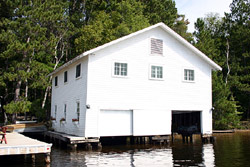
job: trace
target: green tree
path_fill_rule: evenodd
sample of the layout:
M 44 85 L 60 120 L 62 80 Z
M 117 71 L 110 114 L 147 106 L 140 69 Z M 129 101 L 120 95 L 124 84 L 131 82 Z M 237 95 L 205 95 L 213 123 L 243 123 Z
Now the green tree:
M 144 17 L 143 12 L 143 5 L 135 0 L 130 0 L 126 1 L 99 1 L 99 3 L 96 2 L 94 5 L 96 10 L 89 14 L 88 19 L 88 24 L 82 26 L 80 33 L 81 34 L 75 41 L 77 52 L 79 54 L 83 52 L 96 47 L 113 40 L 129 34 L 136 31 L 149 26 L 148 20 Z
M 202 19 L 197 19 L 195 26 L 196 30 L 194 33 L 196 40 L 195 46 L 199 49 L 209 57 L 215 61 L 224 68 L 223 72 L 213 72 L 213 92 L 212 90 L 213 96 L 213 105 L 214 109 L 213 114 L 213 124 L 215 129 L 229 129 L 238 127 L 240 118 L 238 115 L 236 102 L 234 99 L 233 95 L 230 90 L 230 86 L 226 82 L 225 78 L 228 73 L 227 56 L 229 51 L 227 48 L 227 42 L 226 35 L 223 30 L 223 20 L 218 17 L 218 15 L 214 15 L 210 14 L 206 18 Z
M 231 64 L 231 71 L 229 79 L 230 81 L 231 89 L 235 95 L 236 99 L 239 103 L 240 107 L 239 110 L 244 113 L 244 118 L 249 119 L 250 117 L 250 46 L 250 19 L 249 21 L 250 15 L 250 0 L 234 0 L 230 6 L 231 8 L 231 12 L 226 14 L 226 25 L 227 27 L 230 50 L 230 59 L 229 63 Z

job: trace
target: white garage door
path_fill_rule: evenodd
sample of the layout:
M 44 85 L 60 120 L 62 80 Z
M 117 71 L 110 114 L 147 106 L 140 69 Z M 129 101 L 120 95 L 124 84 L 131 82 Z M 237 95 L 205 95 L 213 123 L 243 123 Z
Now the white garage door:
M 99 132 L 100 136 L 125 136 L 132 135 L 133 133 L 133 115 L 131 110 L 101 110 L 100 113 Z

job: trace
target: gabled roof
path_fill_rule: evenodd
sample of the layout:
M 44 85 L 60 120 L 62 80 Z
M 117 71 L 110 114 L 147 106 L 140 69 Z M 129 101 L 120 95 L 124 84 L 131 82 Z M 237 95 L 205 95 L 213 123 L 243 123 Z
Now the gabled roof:
M 55 70 L 51 73 L 48 75 L 50 76 L 60 71 L 64 68 L 75 62 L 85 56 L 90 55 L 97 51 L 101 50 L 105 48 L 113 45 L 125 40 L 133 37 L 137 35 L 141 34 L 145 32 L 159 27 L 166 31 L 169 34 L 176 39 L 181 43 L 188 48 L 205 61 L 215 70 L 222 70 L 222 68 L 213 61 L 203 53 L 191 44 L 178 34 L 166 25 L 163 23 L 161 22 L 151 26 L 135 32 L 128 35 L 112 41 L 110 42 L 95 48 L 85 52 L 74 58 Z

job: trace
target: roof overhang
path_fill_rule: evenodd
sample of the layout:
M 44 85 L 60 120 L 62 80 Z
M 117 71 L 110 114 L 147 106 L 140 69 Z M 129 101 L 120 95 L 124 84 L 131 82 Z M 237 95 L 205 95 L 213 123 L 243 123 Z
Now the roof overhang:
M 161 22 L 157 24 L 151 26 L 135 32 L 128 35 L 115 40 L 100 46 L 85 52 L 74 58 L 55 70 L 47 76 L 51 76 L 60 71 L 66 67 L 70 65 L 84 57 L 88 55 L 94 54 L 94 52 L 96 52 L 105 48 L 113 45 L 130 38 L 143 33 L 147 31 L 151 30 L 155 28 L 160 27 L 180 42 L 205 61 L 211 66 L 213 70 L 222 70 L 222 68 L 213 61 L 203 53 L 194 46 L 187 41 L 182 37 L 166 25 L 163 23 Z

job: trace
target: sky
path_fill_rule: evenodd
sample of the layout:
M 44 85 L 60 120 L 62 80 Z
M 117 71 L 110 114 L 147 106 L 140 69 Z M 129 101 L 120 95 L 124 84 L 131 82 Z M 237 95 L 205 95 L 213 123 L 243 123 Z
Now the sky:
M 188 32 L 194 32 L 194 23 L 196 22 L 197 18 L 204 17 L 209 13 L 218 13 L 220 17 L 223 17 L 224 16 L 224 12 L 230 12 L 230 10 L 229 6 L 232 2 L 234 0 L 175 0 L 177 9 L 178 10 L 178 14 L 184 14 L 186 19 L 188 19 L 190 23 L 188 26 Z

